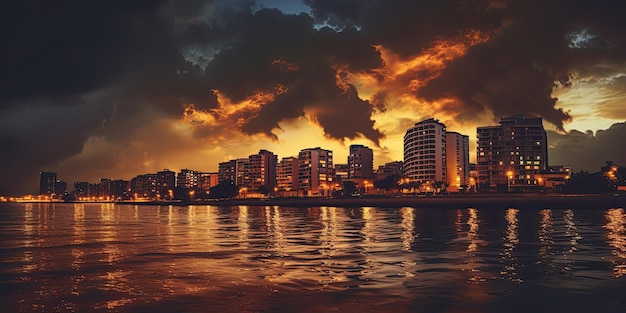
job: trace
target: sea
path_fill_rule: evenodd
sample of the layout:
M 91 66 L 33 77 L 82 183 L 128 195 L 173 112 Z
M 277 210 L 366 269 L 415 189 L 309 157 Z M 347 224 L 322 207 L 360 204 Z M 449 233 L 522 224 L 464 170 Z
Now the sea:
M 552 208 L 541 207 L 518 209 L 512 204 L 482 209 L 478 207 L 440 208 L 398 207 L 285 207 L 281 206 L 145 205 L 103 203 L 0 203 L 0 302 L 3 312 L 626 312 L 626 213 L 622 207 Z

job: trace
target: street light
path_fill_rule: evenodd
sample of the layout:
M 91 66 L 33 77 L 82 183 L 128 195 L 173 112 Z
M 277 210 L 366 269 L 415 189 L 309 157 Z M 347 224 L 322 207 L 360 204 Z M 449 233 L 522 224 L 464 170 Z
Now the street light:
M 509 171 L 505 174 L 507 174 L 507 192 L 510 192 L 511 180 L 513 177 L 513 173 L 512 171 Z

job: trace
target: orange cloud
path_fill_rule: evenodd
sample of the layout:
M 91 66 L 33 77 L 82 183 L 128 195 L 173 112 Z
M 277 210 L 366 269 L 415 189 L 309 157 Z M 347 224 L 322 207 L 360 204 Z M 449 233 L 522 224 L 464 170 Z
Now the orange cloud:
M 183 105 L 184 109 L 182 119 L 184 123 L 213 129 L 220 126 L 231 127 L 234 125 L 239 129 L 247 124 L 253 118 L 257 116 L 259 111 L 268 103 L 272 102 L 277 96 L 288 91 L 287 87 L 283 85 L 276 85 L 271 91 L 258 91 L 240 102 L 235 103 L 229 98 L 218 90 L 213 90 L 213 93 L 217 96 L 218 104 L 217 108 L 209 110 L 198 110 L 193 103 Z

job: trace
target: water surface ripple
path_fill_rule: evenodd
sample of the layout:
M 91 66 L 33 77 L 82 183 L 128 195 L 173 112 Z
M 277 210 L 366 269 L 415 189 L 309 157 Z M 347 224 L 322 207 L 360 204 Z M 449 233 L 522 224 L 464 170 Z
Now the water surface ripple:
M 0 277 L 2 292 L 0 298 L 6 312 L 139 312 L 205 311 L 218 312 L 382 312 L 626 312 L 626 212 L 621 208 L 562 209 L 470 208 L 448 209 L 388 208 L 289 207 L 148 206 L 102 204 L 14 204 L 0 204 Z

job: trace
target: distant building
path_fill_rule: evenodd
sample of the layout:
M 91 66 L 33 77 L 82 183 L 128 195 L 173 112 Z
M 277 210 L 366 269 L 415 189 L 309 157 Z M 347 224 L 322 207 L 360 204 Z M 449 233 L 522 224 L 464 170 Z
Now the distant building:
M 248 192 L 256 192 L 260 190 L 261 186 L 265 187 L 267 191 L 271 191 L 276 185 L 276 176 L 277 156 L 271 152 L 266 150 L 260 150 L 259 153 L 255 154 L 249 156 L 244 164 L 244 174 L 242 186 L 248 188 Z
M 199 184 L 199 188 L 205 191 L 209 191 L 210 189 L 218 184 L 218 173 L 208 173 L 204 172 L 200 174 Z
M 463 191 L 468 187 L 469 173 L 469 137 L 455 132 L 446 132 L 446 176 L 448 180 L 447 183 L 448 185 L 447 190 L 451 192 L 458 192 Z
M 277 182 L 278 192 L 280 196 L 298 196 L 298 170 L 299 172 L 298 159 L 295 157 L 284 157 L 277 165 Z
M 527 191 L 538 190 L 538 176 L 542 171 L 546 171 L 548 165 L 547 142 L 546 132 L 543 127 L 541 118 L 526 118 L 521 115 L 515 115 L 501 118 L 499 126 L 477 127 L 477 159 L 478 187 L 484 190 L 499 191 Z
M 156 177 L 157 197 L 162 200 L 173 200 L 174 191 L 176 186 L 176 173 L 168 169 L 165 169 L 156 173 Z
M 186 169 L 182 169 L 177 175 L 176 182 L 176 186 L 179 188 L 187 189 L 199 187 L 198 186 L 201 174 L 201 172 L 199 171 Z
M 218 168 L 218 180 L 219 182 L 228 181 L 232 181 L 234 184 L 236 181 L 236 169 L 237 161 L 235 160 L 232 160 L 228 161 L 219 163 Z
M 380 166 L 379 167 L 376 172 L 376 179 L 378 180 L 382 180 L 388 177 L 395 175 L 401 177 L 403 174 L 403 162 L 401 161 L 393 161 L 395 162 L 390 162 Z
M 74 193 L 77 199 L 79 199 L 89 197 L 89 183 L 87 182 L 74 182 Z
M 412 128 L 408 129 L 404 137 L 404 159 L 403 168 L 404 176 L 410 180 L 425 183 L 446 182 L 446 126 L 438 120 L 432 118 L 416 123 Z
M 301 150 L 298 155 L 299 171 L 299 188 L 303 195 L 312 196 L 317 196 L 328 195 L 335 188 L 334 181 L 333 156 L 332 151 L 323 149 L 317 147 L 315 148 L 309 148 Z
M 131 179 L 131 194 L 132 198 L 137 199 L 156 199 L 157 193 L 157 174 L 142 174 L 144 175 L 139 175 Z
M 536 177 L 539 187 L 543 190 L 549 192 L 554 192 L 561 191 L 560 189 L 567 181 L 571 177 L 572 171 L 570 166 L 564 166 L 561 165 L 557 166 L 549 166 L 545 171 L 541 171 Z
M 40 186 L 39 191 L 40 189 L 40 195 L 45 195 L 50 196 L 54 194 L 55 194 L 54 185 L 56 183 L 57 179 L 57 173 L 53 172 L 40 172 Z
M 236 163 L 235 170 L 234 175 L 235 173 L 235 179 L 234 181 L 236 186 L 244 186 L 245 182 L 244 183 L 245 175 L 245 171 L 246 165 L 249 161 L 248 158 L 240 158 L 235 161 Z
M 58 181 L 54 182 L 54 198 L 60 199 L 61 198 L 67 193 L 67 184 L 65 181 L 61 181 L 57 180 Z
M 369 147 L 362 145 L 351 145 L 349 148 L 348 162 L 349 172 L 349 179 L 369 179 L 374 178 L 373 169 L 373 151 Z

